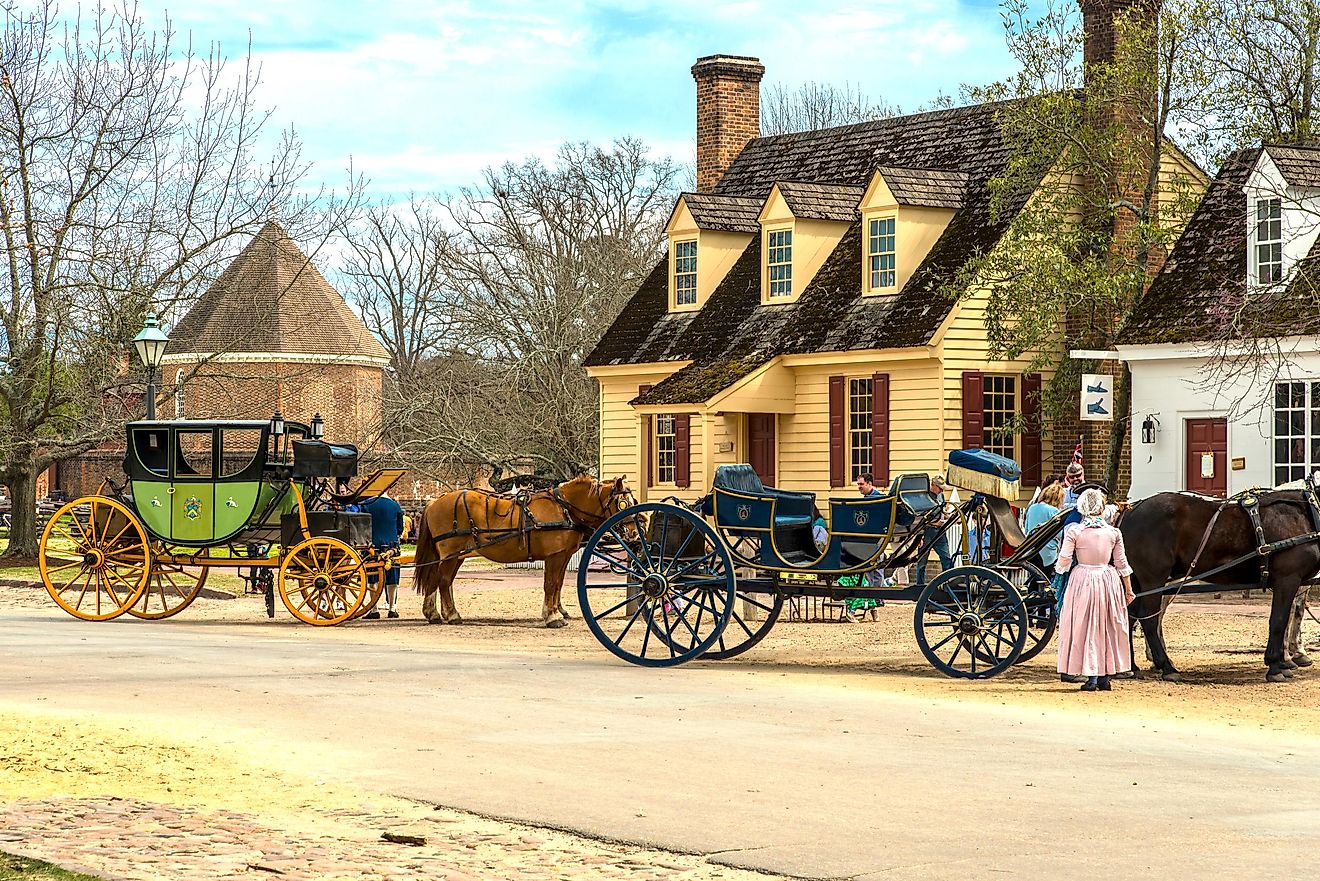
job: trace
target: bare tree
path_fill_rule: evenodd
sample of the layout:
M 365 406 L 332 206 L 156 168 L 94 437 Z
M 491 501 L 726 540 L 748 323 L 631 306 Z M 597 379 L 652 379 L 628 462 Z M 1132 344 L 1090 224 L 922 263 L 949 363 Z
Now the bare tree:
M 762 91 L 760 114 L 762 135 L 768 136 L 799 132 L 869 121 L 900 115 L 901 109 L 882 99 L 872 99 L 863 92 L 860 85 L 846 82 L 841 85 L 828 84 L 811 81 L 792 89 L 781 84 L 772 84 Z
M 400 362 L 389 393 L 386 434 L 393 449 L 430 460 L 439 472 L 461 473 L 477 465 L 494 470 L 522 465 L 559 478 L 595 469 L 598 433 L 596 384 L 583 371 L 582 360 L 658 259 L 680 169 L 668 159 L 657 159 L 637 140 L 623 139 L 606 148 L 583 143 L 564 145 L 549 166 L 537 158 L 486 170 L 481 185 L 463 190 L 438 205 L 444 219 L 441 230 L 428 209 L 403 211 L 400 224 L 382 224 L 375 235 L 390 239 L 389 254 L 435 250 L 435 265 L 412 260 L 407 271 L 396 271 L 393 257 L 356 264 L 355 271 L 372 275 L 396 273 L 398 316 L 363 309 L 373 329 L 388 337 L 394 325 L 433 328 L 421 334 L 433 347 L 396 346 L 396 359 L 420 351 L 415 368 Z M 372 279 L 371 286 L 388 287 L 395 282 Z
M 1196 119 L 1185 131 L 1200 159 L 1215 166 L 1235 150 L 1256 143 L 1305 143 L 1320 133 L 1320 0 L 1184 0 L 1182 16 L 1186 21 L 1190 52 L 1187 58 L 1188 73 L 1198 85 L 1192 106 Z
M 369 328 L 380 338 L 391 357 L 391 365 L 401 386 L 410 388 L 428 372 L 427 363 L 452 349 L 459 313 L 454 286 L 447 280 L 445 259 L 449 237 L 435 202 L 413 196 L 406 205 L 372 207 L 347 235 L 348 250 L 340 270 L 347 297 L 358 305 Z
M 30 6 L 6 5 L 0 47 L 0 220 L 8 294 L 0 297 L 0 409 L 0 476 L 13 498 L 9 557 L 30 557 L 36 553 L 35 494 L 37 476 L 53 463 L 78 455 L 116 433 L 142 402 L 129 344 L 146 311 L 167 311 L 196 294 L 237 242 L 256 230 L 277 202 L 296 220 L 308 203 L 294 197 L 294 187 L 307 169 L 290 134 L 263 160 L 257 156 L 269 116 L 254 105 L 259 75 L 249 65 L 233 72 L 215 50 L 200 54 L 178 42 L 170 28 L 150 30 L 132 5 L 76 10 L 71 20 L 63 20 L 53 1 Z

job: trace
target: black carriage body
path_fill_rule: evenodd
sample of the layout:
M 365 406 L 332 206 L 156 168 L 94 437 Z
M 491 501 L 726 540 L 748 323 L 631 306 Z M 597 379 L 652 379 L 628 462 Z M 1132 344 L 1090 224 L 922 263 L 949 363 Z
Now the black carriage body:
M 129 422 L 126 427 L 126 448 L 123 466 L 128 482 L 128 500 L 149 534 L 166 544 L 194 548 L 222 546 L 237 542 L 275 543 L 281 539 L 280 515 L 291 512 L 296 505 L 288 487 L 292 469 L 285 461 L 288 442 L 297 443 L 310 432 L 308 425 L 286 421 L 284 436 L 272 436 L 268 420 L 165 420 Z

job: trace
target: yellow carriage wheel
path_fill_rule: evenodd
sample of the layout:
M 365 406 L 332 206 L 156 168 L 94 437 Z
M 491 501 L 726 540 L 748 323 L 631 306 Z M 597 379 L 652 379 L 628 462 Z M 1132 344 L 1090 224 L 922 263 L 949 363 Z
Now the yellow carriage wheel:
M 279 582 L 280 595 L 289 612 L 305 623 L 321 626 L 335 625 L 353 619 L 362 606 L 368 592 L 362 558 L 352 547 L 334 538 L 319 536 L 302 541 L 289 550 L 280 565 Z
M 79 498 L 62 506 L 49 520 L 42 536 L 39 555 L 39 567 L 46 590 L 61 608 L 78 619 L 93 621 L 109 620 L 123 614 L 137 603 L 146 587 L 150 568 L 150 557 L 145 530 L 133 512 L 123 504 L 111 498 L 97 496 Z
M 205 583 L 209 569 L 204 564 L 199 566 L 161 560 L 166 550 L 162 547 L 153 555 L 149 578 L 146 587 L 137 603 L 128 610 L 129 614 L 137 618 L 155 620 L 167 618 L 177 614 L 185 609 L 196 599 Z M 209 548 L 188 554 L 190 558 L 209 556 Z

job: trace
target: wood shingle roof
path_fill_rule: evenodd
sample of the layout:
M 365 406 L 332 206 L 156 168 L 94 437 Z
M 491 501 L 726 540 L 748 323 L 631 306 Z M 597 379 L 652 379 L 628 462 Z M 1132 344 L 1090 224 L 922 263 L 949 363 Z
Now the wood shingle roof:
M 647 403 L 687 403 L 704 400 L 719 390 L 689 381 L 699 375 L 723 379 L 726 371 L 702 368 L 719 363 L 759 364 L 779 354 L 901 348 L 928 344 L 957 300 L 945 287 L 971 257 L 995 245 L 1029 194 L 1028 190 L 1011 199 L 993 216 L 986 184 L 1004 169 L 1012 150 L 1002 139 L 997 102 L 814 131 L 761 138 L 749 142 L 714 190 L 714 194 L 763 201 L 776 183 L 812 184 L 814 193 L 830 192 L 836 203 L 855 192 L 849 229 L 798 298 L 789 303 L 761 304 L 760 239 L 752 241 L 699 311 L 668 312 L 668 258 L 661 259 L 584 362 L 587 366 L 689 360 L 695 362 L 675 399 L 662 381 L 647 396 Z M 949 201 L 958 184 L 963 185 L 958 209 L 939 239 L 897 295 L 863 296 L 861 287 L 862 235 L 855 207 L 875 170 L 881 166 L 923 171 L 927 187 Z
M 270 221 L 264 226 L 170 332 L 169 355 L 194 354 L 271 353 L 373 358 L 388 361 L 388 352 L 276 221 Z
M 694 193 L 684 193 L 681 197 L 698 228 L 720 231 L 758 233 L 760 229 L 758 218 L 763 204 L 757 199 Z
M 1246 185 L 1264 150 L 1293 186 L 1312 186 L 1294 181 L 1320 181 L 1320 149 L 1266 146 L 1239 151 L 1226 160 L 1163 266 L 1118 336 L 1119 345 L 1207 343 L 1262 333 L 1272 336 L 1285 330 L 1290 334 L 1320 333 L 1320 239 L 1290 271 L 1286 285 L 1272 290 L 1251 289 L 1248 283 L 1248 239 L 1251 226 Z M 1290 167 L 1286 173 L 1280 163 L 1280 155 Z
M 1288 184 L 1295 187 L 1307 189 L 1320 189 L 1320 146 L 1282 145 L 1266 145 L 1264 149 Z
M 783 181 L 776 183 L 780 193 L 795 218 L 800 218 L 842 222 L 852 222 L 858 215 L 858 206 L 865 192 L 864 187 Z
M 972 177 L 963 172 L 934 169 L 917 169 L 888 166 L 882 166 L 878 170 L 899 205 L 956 209 L 962 207 Z

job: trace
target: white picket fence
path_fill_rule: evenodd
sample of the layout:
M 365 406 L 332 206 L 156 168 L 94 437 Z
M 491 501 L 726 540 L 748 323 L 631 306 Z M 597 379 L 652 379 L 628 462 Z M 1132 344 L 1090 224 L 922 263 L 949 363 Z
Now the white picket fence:
M 544 569 L 544 561 L 528 561 L 526 562 L 518 562 L 506 564 L 504 568 L 511 569 L 522 569 L 537 570 Z M 581 562 L 583 551 L 580 550 L 571 557 L 567 567 L 568 571 L 577 571 Z

